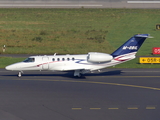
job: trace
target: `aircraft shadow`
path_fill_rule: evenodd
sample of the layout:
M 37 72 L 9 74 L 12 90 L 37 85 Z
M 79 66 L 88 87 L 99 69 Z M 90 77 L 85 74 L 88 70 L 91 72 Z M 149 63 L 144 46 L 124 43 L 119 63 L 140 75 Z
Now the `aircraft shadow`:
M 107 71 L 103 72 L 91 73 L 85 74 L 85 76 L 107 76 L 120 75 L 123 73 L 122 70 L 115 70 L 111 71 Z
M 98 72 L 94 73 L 87 73 L 83 75 L 80 77 L 75 77 L 73 76 L 73 72 L 58 72 L 58 74 L 54 72 L 50 73 L 52 72 L 46 73 L 48 72 L 43 73 L 45 72 L 36 72 L 38 73 L 32 72 L 33 73 L 29 72 L 25 72 L 23 75 L 22 73 L 22 77 L 38 76 L 40 77 L 41 76 L 46 77 L 44 76 L 49 77 L 59 77 L 57 76 L 61 77 L 59 76 L 63 77 L 72 78 L 76 79 L 74 78 L 79 79 L 84 79 L 88 76 L 108 76 L 121 75 L 123 73 L 122 70 L 115 70 L 111 71 Z M 13 73 L 15 74 L 0 75 L 3 76 L 8 76 L 17 77 L 18 73 Z

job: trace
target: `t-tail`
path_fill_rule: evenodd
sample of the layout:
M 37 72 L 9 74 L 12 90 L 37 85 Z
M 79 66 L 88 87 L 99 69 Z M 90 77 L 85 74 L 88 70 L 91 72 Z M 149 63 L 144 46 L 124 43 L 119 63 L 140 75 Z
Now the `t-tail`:
M 115 51 L 111 54 L 113 56 L 114 60 L 115 60 L 119 63 L 116 63 L 118 64 L 122 62 L 124 62 L 135 58 L 135 55 L 143 43 L 146 39 L 147 38 L 149 37 L 149 34 L 138 34 L 136 35 L 135 35 L 132 37 L 121 46 Z

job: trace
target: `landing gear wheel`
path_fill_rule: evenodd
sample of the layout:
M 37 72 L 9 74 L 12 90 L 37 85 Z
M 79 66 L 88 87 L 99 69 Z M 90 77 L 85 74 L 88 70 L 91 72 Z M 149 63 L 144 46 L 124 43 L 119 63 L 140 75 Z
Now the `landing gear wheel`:
M 79 75 L 77 75 L 78 78 L 82 77 L 82 74 L 80 72 Z
M 18 77 L 21 77 L 22 76 L 22 72 L 19 72 L 18 75 Z
M 77 77 L 81 77 L 81 73 L 80 70 L 76 70 L 75 72 L 74 70 L 74 76 Z
M 83 75 L 83 71 L 81 70 L 75 70 L 74 73 L 74 77 L 81 78 L 85 77 Z

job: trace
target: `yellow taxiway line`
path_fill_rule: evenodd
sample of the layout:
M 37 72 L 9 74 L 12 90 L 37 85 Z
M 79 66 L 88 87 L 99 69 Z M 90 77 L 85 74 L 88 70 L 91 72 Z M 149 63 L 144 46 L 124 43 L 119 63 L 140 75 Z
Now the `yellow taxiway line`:
M 89 81 L 84 81 L 70 80 L 53 80 L 39 79 L 32 79 L 32 80 L 45 81 L 61 82 L 65 82 L 80 83 L 90 83 L 95 84 L 108 85 L 123 86 L 127 87 L 140 88 L 154 90 L 160 90 L 160 88 L 152 87 L 145 86 L 135 85 L 125 84 L 117 83 L 103 82 Z M 20 79 L 23 80 L 29 80 L 31 79 Z

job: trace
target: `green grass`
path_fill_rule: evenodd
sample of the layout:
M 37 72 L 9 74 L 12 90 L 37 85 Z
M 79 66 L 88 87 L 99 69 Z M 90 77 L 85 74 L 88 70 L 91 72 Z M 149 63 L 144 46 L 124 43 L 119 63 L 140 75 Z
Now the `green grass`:
M 137 55 L 150 55 L 152 47 L 158 47 L 159 41 L 159 31 L 155 30 L 155 24 L 159 23 L 160 17 L 160 9 L 81 9 L 24 9 L 0 9 L 0 46 L 6 45 L 7 47 L 6 53 L 9 54 L 53 54 L 56 52 L 60 54 L 76 54 L 87 53 L 91 51 L 103 52 L 107 53 L 111 53 L 118 47 L 133 35 L 139 33 L 149 33 L 156 38 L 147 40 Z

